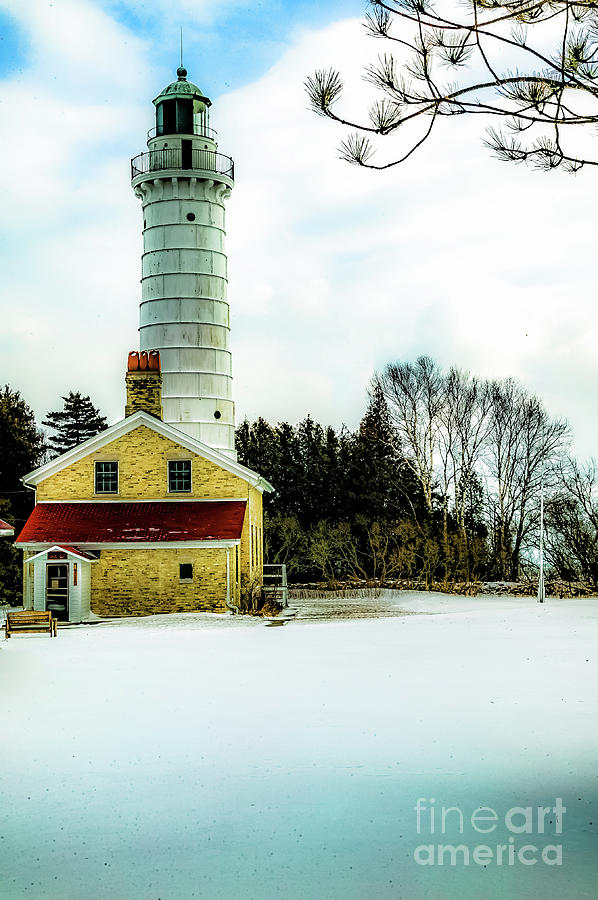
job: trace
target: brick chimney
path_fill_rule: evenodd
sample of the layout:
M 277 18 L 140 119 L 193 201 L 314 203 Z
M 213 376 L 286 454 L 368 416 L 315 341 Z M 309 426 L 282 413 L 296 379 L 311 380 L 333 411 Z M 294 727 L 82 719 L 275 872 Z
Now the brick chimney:
M 150 351 L 133 351 L 129 353 L 126 377 L 126 395 L 125 418 L 140 410 L 141 410 L 159 419 L 163 419 L 162 408 L 162 378 L 160 364 L 160 356 L 157 350 Z

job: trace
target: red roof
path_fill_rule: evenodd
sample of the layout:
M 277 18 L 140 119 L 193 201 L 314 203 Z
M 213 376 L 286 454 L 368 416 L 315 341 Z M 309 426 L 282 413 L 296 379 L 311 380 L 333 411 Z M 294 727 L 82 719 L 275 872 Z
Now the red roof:
M 14 534 L 14 527 L 9 523 L 1 519 L 0 520 L 0 533 L 7 533 L 11 535 Z
M 247 501 L 207 501 L 151 502 L 59 503 L 41 502 L 35 507 L 17 539 L 17 543 L 54 543 L 59 544 L 191 541 L 240 539 Z

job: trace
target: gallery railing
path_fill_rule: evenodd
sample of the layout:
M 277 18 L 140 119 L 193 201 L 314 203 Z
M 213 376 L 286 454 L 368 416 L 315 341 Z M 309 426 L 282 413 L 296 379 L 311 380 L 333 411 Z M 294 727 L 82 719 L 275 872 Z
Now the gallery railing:
M 131 160 L 131 178 L 133 179 L 140 175 L 171 169 L 200 170 L 226 176 L 232 180 L 234 179 L 234 162 L 230 157 L 214 151 L 180 148 L 167 148 L 151 150 L 140 154 Z

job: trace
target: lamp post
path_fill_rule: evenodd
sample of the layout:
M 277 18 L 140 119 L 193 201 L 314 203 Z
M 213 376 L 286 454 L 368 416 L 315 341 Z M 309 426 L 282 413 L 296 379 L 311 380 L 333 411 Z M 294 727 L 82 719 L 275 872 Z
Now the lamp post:
M 544 603 L 545 599 L 544 564 L 544 487 L 543 476 L 541 482 L 540 507 L 540 530 L 539 553 L 539 568 L 538 591 L 538 603 Z

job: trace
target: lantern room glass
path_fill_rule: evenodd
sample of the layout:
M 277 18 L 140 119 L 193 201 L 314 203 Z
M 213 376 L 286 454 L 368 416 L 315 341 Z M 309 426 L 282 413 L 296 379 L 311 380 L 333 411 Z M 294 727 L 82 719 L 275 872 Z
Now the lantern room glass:
M 156 109 L 156 132 L 157 136 L 172 134 L 193 134 L 194 130 L 193 107 L 193 100 L 185 98 L 183 99 L 178 98 L 176 99 L 166 100 L 159 104 Z

